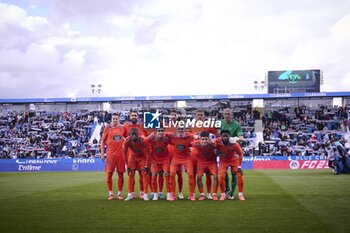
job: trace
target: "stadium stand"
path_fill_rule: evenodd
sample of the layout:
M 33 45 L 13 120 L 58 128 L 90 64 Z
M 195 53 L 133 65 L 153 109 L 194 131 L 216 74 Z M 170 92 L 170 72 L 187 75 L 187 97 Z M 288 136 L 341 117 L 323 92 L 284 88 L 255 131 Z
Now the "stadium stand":
M 266 99 L 263 108 L 252 108 L 252 99 L 246 99 L 241 95 L 239 100 L 208 100 L 206 95 L 202 101 L 189 100 L 187 106 L 179 109 L 181 119 L 194 117 L 197 108 L 203 108 L 207 110 L 206 117 L 221 119 L 223 109 L 229 107 L 233 109 L 235 119 L 241 124 L 244 134 L 244 142 L 242 146 L 246 156 L 261 155 L 275 155 L 279 156 L 296 155 L 326 155 L 330 149 L 330 140 L 336 140 L 345 143 L 348 137 L 349 125 L 349 113 L 346 107 L 333 107 L 329 98 L 316 97 L 307 101 L 303 99 L 283 98 Z M 112 102 L 110 111 L 97 110 L 101 106 L 89 103 L 70 104 L 68 100 L 66 104 L 59 103 L 50 104 L 36 103 L 36 109 L 30 110 L 27 104 L 35 101 L 23 100 L 25 108 L 21 108 L 17 105 L 6 104 L 3 100 L 0 109 L 2 113 L 0 119 L 0 158 L 55 158 L 62 157 L 71 158 L 80 157 L 87 158 L 99 155 L 99 141 L 105 125 L 110 122 L 111 116 L 110 112 L 115 111 L 120 112 L 120 119 L 122 124 L 128 121 L 130 108 L 138 108 L 141 120 L 144 112 L 153 109 L 159 109 L 165 118 L 169 117 L 169 110 L 176 106 L 175 101 L 167 103 L 158 100 L 150 101 L 148 96 L 144 102 L 120 100 L 117 104 Z
M 91 151 L 91 147 L 88 142 L 97 123 L 94 122 L 95 112 L 89 112 L 83 110 L 71 112 L 57 112 L 33 111 L 20 113 L 8 111 L 2 114 L 0 118 L 0 144 L 1 158 L 40 158 L 63 157 L 74 157 L 79 154 L 85 157 L 90 155 Z

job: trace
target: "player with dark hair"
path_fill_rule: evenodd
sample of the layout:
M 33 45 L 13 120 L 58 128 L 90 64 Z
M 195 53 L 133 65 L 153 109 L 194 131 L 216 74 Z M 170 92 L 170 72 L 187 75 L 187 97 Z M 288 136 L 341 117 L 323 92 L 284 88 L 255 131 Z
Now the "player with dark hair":
M 186 168 L 188 177 L 188 183 L 190 196 L 189 197 L 190 201 L 195 201 L 195 189 L 194 182 L 193 167 L 190 148 L 192 143 L 194 139 L 194 135 L 184 132 L 184 127 L 177 127 L 177 133 L 170 136 L 171 140 L 171 144 L 174 145 L 175 150 L 174 151 L 173 158 L 171 162 L 170 169 L 170 181 L 172 194 L 169 200 L 174 202 L 176 199 L 176 187 L 175 176 L 178 171 L 176 170 L 183 166 Z
M 212 199 L 214 200 L 218 200 L 217 196 L 218 184 L 218 170 L 215 150 L 216 144 L 210 141 L 209 132 L 204 130 L 200 135 L 200 140 L 192 144 L 194 149 L 195 147 L 197 151 L 197 182 L 200 194 L 199 200 L 201 201 L 205 199 L 203 188 L 202 177 L 206 169 L 213 176 L 214 182 L 213 192 Z M 212 176 L 207 176 L 210 178 Z
M 217 130 L 214 128 L 209 128 L 202 126 L 203 127 L 199 127 L 195 126 L 197 127 L 191 127 L 190 129 L 190 133 L 199 135 L 201 132 L 206 131 L 214 135 L 217 135 Z M 211 175 L 208 169 L 205 169 L 204 173 L 206 174 L 206 179 L 207 197 L 208 199 L 212 199 L 211 193 L 211 189 L 212 183 Z M 196 183 L 197 165 L 197 149 L 192 147 L 192 151 L 191 155 L 193 163 L 194 171 L 194 177 Z M 205 115 L 205 111 L 202 109 L 198 109 L 196 112 L 195 116 L 195 120 L 197 121 L 204 122 L 206 117 Z
M 147 137 L 152 134 L 155 133 L 156 133 L 156 129 L 152 128 L 148 128 L 142 127 L 143 131 L 143 135 Z M 152 185 L 152 177 L 151 170 L 148 175 L 148 184 Z M 151 166 L 151 162 L 149 159 L 148 162 L 147 166 L 150 168 Z M 150 199 L 153 199 L 153 193 L 151 193 Z M 149 111 L 156 111 L 153 109 L 151 110 Z M 142 185 L 144 184 L 140 183 L 141 187 L 142 187 Z M 142 196 L 142 192 L 141 191 L 140 196 Z M 149 152 L 151 149 L 152 148 L 149 148 Z M 162 196 L 158 197 L 161 198 L 162 198 Z M 163 176 L 162 177 L 163 179 Z M 164 181 L 163 182 L 164 184 Z
M 157 179 L 160 172 L 163 172 L 165 176 L 166 184 L 167 195 L 167 199 L 169 199 L 171 194 L 170 183 L 170 167 L 169 152 L 167 147 L 170 143 L 170 138 L 164 134 L 164 128 L 160 127 L 161 128 L 157 128 L 156 133 L 149 136 L 144 140 L 150 144 L 151 151 L 150 156 L 151 172 L 152 176 L 151 183 L 151 188 L 152 192 L 151 196 L 153 200 L 158 200 L 159 196 L 158 195 Z
M 238 172 L 244 173 L 241 171 L 241 166 L 243 158 L 243 154 L 239 144 L 235 142 L 231 139 L 230 142 L 230 132 L 226 130 L 221 130 L 221 138 L 218 138 L 216 142 L 217 144 L 217 151 L 220 157 L 219 175 L 219 179 L 221 194 L 220 200 L 226 200 L 225 186 L 226 182 L 225 180 L 227 173 L 228 168 L 231 167 L 231 171 L 232 175 Z M 242 193 L 243 187 L 243 183 L 238 182 L 239 196 L 239 200 L 245 200 Z
M 138 130 L 135 128 L 130 130 L 130 136 L 125 139 L 124 146 L 124 151 L 125 161 L 127 161 L 128 181 L 128 197 L 124 200 L 128 201 L 134 198 L 135 172 L 138 171 L 140 178 L 143 182 L 143 187 L 140 187 L 140 191 L 144 193 L 143 194 L 142 198 L 146 201 L 148 201 L 148 175 L 149 169 L 147 165 L 147 162 L 149 158 L 149 152 L 148 150 L 149 146 L 139 135 Z
M 166 133 L 171 133 L 176 134 L 177 132 L 176 124 L 178 117 L 178 112 L 174 109 L 173 108 L 170 112 L 170 117 L 168 126 L 170 126 L 171 127 L 164 128 Z M 177 197 L 180 199 L 184 199 L 184 196 L 182 192 L 183 186 L 183 181 L 182 166 L 180 166 L 175 170 L 177 171 L 176 176 L 177 174 L 178 189 L 178 193 Z M 170 161 L 171 162 L 173 158 L 173 153 L 174 155 L 175 151 L 174 145 L 170 144 L 168 146 L 169 153 L 169 157 Z M 162 174 L 160 174 L 159 177 L 159 190 L 161 193 L 162 189 L 162 183 L 163 185 L 161 178 L 162 178 Z
M 144 136 L 145 134 L 142 124 L 141 125 L 138 121 L 139 117 L 138 112 L 137 110 L 131 109 L 129 115 L 130 122 L 123 125 L 125 132 L 124 136 L 125 138 L 129 136 L 132 129 L 137 129 L 138 135 L 139 136 Z M 140 176 L 139 182 L 140 188 L 140 198 L 142 199 L 144 194 L 142 190 L 143 190 L 143 181 Z
M 130 112 L 129 116 L 130 122 L 123 125 L 123 126 L 125 129 L 125 135 L 123 136 L 128 137 L 130 135 L 130 131 L 134 128 L 136 128 L 139 136 L 144 136 L 145 134 L 142 124 L 141 125 L 138 121 L 139 115 L 138 116 L 138 111 L 134 110 L 130 110 Z
M 108 188 L 109 195 L 107 200 L 114 200 L 114 195 L 112 189 L 113 188 L 112 177 L 115 170 L 117 171 L 118 175 L 118 192 L 117 197 L 119 200 L 123 200 L 122 194 L 122 190 L 124 182 L 125 162 L 123 154 L 123 150 L 124 136 L 125 130 L 119 123 L 119 116 L 116 112 L 112 114 L 111 125 L 105 128 L 102 136 L 100 149 L 101 151 L 101 158 L 104 163 L 105 159 L 105 146 L 107 146 L 107 161 L 105 167 L 106 176 L 106 180 Z
M 223 112 L 224 119 L 221 122 L 221 131 L 225 130 L 229 131 L 230 137 L 238 137 L 238 143 L 244 142 L 243 141 L 243 132 L 241 127 L 239 123 L 233 119 L 233 116 L 232 109 L 228 108 L 225 108 Z M 236 173 L 232 173 L 232 177 L 231 190 L 230 187 L 229 177 L 230 176 L 226 175 L 226 191 L 229 195 L 229 199 L 234 199 L 234 193 L 236 188 L 237 182 L 237 178 L 238 180 L 239 187 L 241 187 L 241 191 L 239 191 L 239 198 L 240 200 L 244 200 L 243 193 L 243 188 L 244 184 L 243 177 L 243 171 L 241 167 Z

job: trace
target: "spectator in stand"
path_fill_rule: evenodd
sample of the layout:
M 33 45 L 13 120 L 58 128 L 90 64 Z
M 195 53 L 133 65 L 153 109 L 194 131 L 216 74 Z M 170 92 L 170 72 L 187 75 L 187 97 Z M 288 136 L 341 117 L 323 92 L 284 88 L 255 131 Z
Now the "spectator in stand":
M 95 137 L 92 142 L 92 143 L 96 145 L 97 143 L 98 145 L 98 141 Z

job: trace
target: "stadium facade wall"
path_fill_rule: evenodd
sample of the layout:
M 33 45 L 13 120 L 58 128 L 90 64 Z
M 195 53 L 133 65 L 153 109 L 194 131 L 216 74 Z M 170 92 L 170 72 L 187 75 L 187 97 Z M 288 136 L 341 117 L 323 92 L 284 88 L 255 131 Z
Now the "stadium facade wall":
M 29 111 L 30 109 L 29 110 L 29 105 L 25 104 L 14 105 L 10 104 L 3 104 L 5 105 L 0 105 L 0 113 L 8 111 L 13 111 L 20 112 Z

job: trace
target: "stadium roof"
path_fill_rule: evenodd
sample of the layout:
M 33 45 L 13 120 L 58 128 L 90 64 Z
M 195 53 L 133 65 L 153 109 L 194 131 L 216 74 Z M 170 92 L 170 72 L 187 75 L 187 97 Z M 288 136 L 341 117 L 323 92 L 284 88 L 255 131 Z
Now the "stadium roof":
M 108 102 L 131 101 L 168 101 L 191 100 L 212 100 L 243 99 L 268 99 L 291 98 L 309 98 L 332 97 L 350 97 L 350 92 L 316 92 L 314 93 L 291 93 L 269 94 L 236 94 L 214 95 L 190 95 L 168 96 L 131 96 L 109 97 L 89 97 L 67 98 L 32 98 L 4 99 L 0 99 L 0 104 L 14 104 L 37 103 L 64 103 L 87 102 Z

